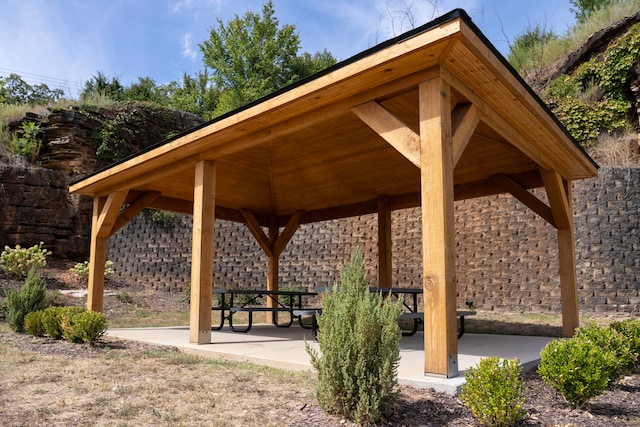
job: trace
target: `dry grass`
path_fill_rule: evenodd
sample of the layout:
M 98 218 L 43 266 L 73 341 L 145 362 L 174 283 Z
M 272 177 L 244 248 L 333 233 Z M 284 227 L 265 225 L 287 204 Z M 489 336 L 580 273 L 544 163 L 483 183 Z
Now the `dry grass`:
M 24 349 L 3 334 L 4 341 L 0 342 L 0 370 L 11 375 L 3 375 L 0 381 L 1 394 L 0 417 L 4 426 L 72 425 L 111 426 L 156 425 L 160 426 L 203 425 L 213 426 L 240 425 L 252 426 L 281 425 L 289 412 L 297 410 L 300 400 L 312 402 L 316 382 L 310 373 L 294 373 L 243 363 L 214 359 L 208 359 L 180 353 L 172 349 L 138 345 L 123 351 L 117 347 L 123 344 L 106 340 L 101 343 L 102 350 L 97 357 L 66 357 L 47 355 Z M 8 390 L 20 390 L 16 394 Z
M 600 137 L 597 145 L 588 149 L 592 158 L 602 166 L 637 167 L 640 163 L 640 134 L 629 132 L 623 135 L 613 136 L 604 134 Z

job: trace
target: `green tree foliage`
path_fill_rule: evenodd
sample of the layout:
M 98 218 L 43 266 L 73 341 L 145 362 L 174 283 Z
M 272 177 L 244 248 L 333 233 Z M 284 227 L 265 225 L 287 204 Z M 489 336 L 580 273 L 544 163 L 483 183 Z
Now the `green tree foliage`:
M 123 100 L 124 88 L 117 77 L 112 77 L 110 78 L 101 72 L 99 72 L 85 83 L 85 87 L 80 95 L 80 100 L 87 100 L 100 97 L 105 97 L 114 101 L 118 101 Z
M 208 69 L 203 72 L 199 72 L 193 77 L 184 72 L 182 82 L 173 81 L 163 87 L 167 95 L 168 106 L 177 110 L 193 113 L 203 118 L 208 119 L 213 118 L 213 113 L 216 107 L 220 93 L 218 89 L 210 86 Z
M 209 39 L 199 44 L 205 65 L 211 70 L 211 78 L 215 86 L 220 92 L 220 98 L 214 115 L 219 115 L 237 108 L 315 72 L 322 66 L 336 61 L 326 51 L 320 54 L 298 57 L 300 39 L 293 25 L 280 26 L 274 10 L 273 4 L 270 0 L 263 6 L 262 14 L 248 12 L 242 17 L 237 15 L 226 24 L 218 19 L 218 27 L 210 30 Z
M 37 105 L 41 105 L 54 102 L 63 97 L 64 91 L 60 89 L 51 89 L 44 83 L 37 85 L 31 85 L 24 81 L 19 75 L 13 73 L 5 78 L 0 77 L 0 104 L 12 105 L 27 104 L 32 106 Z
M 148 77 L 139 77 L 138 81 L 123 89 L 122 94 L 122 100 L 126 102 L 133 102 L 140 101 L 149 102 L 161 105 L 168 105 L 168 97 L 165 88 L 156 84 L 154 80 Z
M 571 7 L 570 10 L 574 15 L 578 23 L 583 23 L 587 21 L 590 15 L 599 10 L 605 7 L 616 3 L 621 0 L 570 0 L 570 4 L 575 7 Z
M 341 415 L 362 424 L 371 424 L 390 412 L 397 395 L 397 369 L 399 361 L 399 342 L 401 335 L 397 320 L 402 310 L 401 300 L 394 303 L 388 300 L 383 301 L 383 295 L 369 292 L 364 272 L 364 263 L 357 249 L 352 255 L 350 262 L 342 267 L 340 284 L 323 297 L 323 313 L 318 318 L 319 331 L 318 340 L 321 355 L 307 344 L 307 351 L 311 357 L 311 364 L 318 372 L 317 398 L 320 406 L 329 413 Z

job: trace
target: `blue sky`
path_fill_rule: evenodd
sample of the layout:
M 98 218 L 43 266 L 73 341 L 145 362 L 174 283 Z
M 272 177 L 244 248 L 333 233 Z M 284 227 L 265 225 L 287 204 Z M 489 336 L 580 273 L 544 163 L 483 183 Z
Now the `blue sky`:
M 248 11 L 260 12 L 266 0 L 4 0 L 0 17 L 0 77 L 17 72 L 29 83 L 46 83 L 51 88 L 63 88 L 74 96 L 84 83 L 99 71 L 110 77 L 118 77 L 125 86 L 142 77 L 150 77 L 159 84 L 181 79 L 183 72 L 194 74 L 204 68 L 198 44 L 207 39 L 211 28 L 217 28 L 217 18 L 225 22 Z M 561 34 L 575 22 L 567 0 L 315 0 L 273 0 L 276 16 L 282 24 L 294 24 L 302 42 L 302 51 L 313 53 L 326 48 L 340 61 L 411 28 L 410 24 L 389 16 L 395 11 L 407 9 L 404 5 L 412 5 L 418 26 L 455 8 L 463 8 L 498 50 L 506 54 L 509 41 L 526 29 L 528 24 L 540 23 Z

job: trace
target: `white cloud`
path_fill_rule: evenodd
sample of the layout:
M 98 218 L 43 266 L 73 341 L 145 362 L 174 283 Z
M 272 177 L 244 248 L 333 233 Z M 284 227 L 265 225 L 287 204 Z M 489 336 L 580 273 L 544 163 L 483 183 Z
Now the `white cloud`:
M 194 62 L 197 58 L 198 54 L 197 50 L 194 49 L 193 44 L 192 37 L 191 33 L 187 33 L 183 36 L 182 45 L 182 50 L 181 52 L 182 56 Z

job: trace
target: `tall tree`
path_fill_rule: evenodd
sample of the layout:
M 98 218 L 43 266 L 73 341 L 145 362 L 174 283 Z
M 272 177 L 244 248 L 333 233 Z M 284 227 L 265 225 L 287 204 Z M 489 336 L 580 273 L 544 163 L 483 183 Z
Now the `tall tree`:
M 335 59 L 326 51 L 320 54 L 298 57 L 300 46 L 300 40 L 294 25 L 280 26 L 276 17 L 273 4 L 271 0 L 263 6 L 261 15 L 248 11 L 243 17 L 237 15 L 226 24 L 218 19 L 218 27 L 210 29 L 210 37 L 199 45 L 202 52 L 205 65 L 211 70 L 211 79 L 221 95 L 215 114 L 221 114 L 246 104 L 265 95 L 317 71 L 320 66 L 335 63 Z
M 618 2 L 621 0 L 570 0 L 570 4 L 575 6 L 569 9 L 575 16 L 578 23 L 582 23 L 586 22 L 590 15 L 598 10 L 602 9 L 607 6 Z
M 94 97 L 106 97 L 114 101 L 120 101 L 123 96 L 124 88 L 117 77 L 110 78 L 100 71 L 90 80 L 85 83 L 85 87 L 80 96 L 81 99 L 86 99 Z
M 7 78 L 0 78 L 0 104 L 16 105 L 23 104 L 35 105 L 38 104 L 46 104 L 57 100 L 63 97 L 64 93 L 63 89 L 50 89 L 47 85 L 43 83 L 36 85 L 31 85 L 24 81 L 19 74 L 12 73 Z

